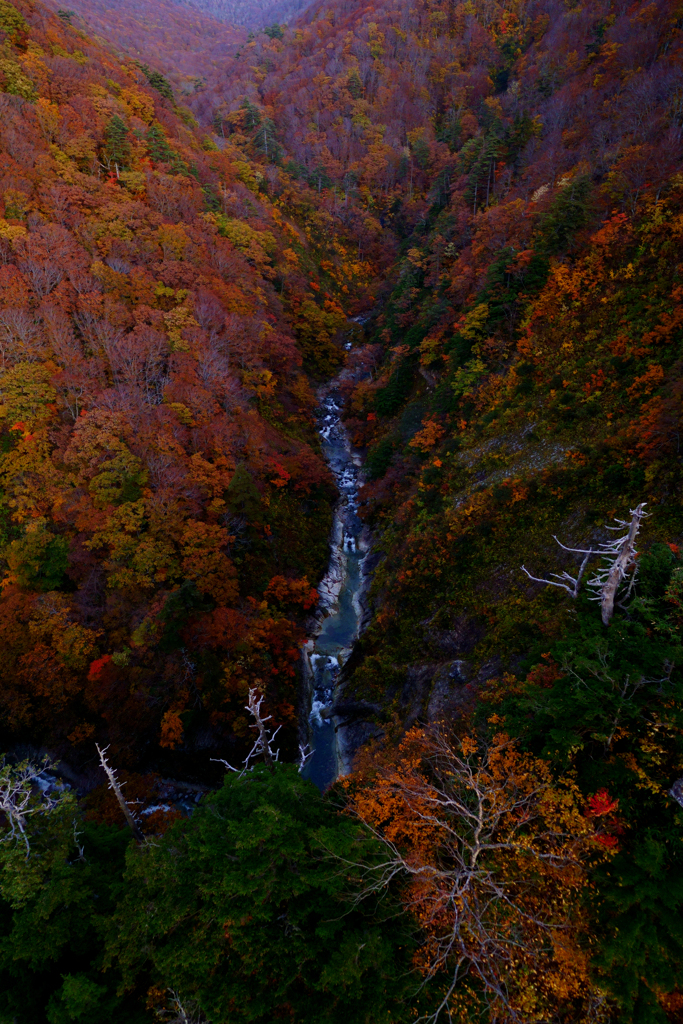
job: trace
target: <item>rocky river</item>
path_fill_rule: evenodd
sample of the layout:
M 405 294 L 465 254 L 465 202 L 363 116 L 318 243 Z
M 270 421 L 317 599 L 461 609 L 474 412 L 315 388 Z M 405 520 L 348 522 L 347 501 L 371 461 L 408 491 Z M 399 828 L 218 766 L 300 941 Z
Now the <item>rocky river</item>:
M 369 532 L 358 517 L 358 493 L 362 480 L 362 461 L 359 453 L 353 451 L 350 439 L 341 418 L 343 400 L 340 391 L 341 377 L 349 371 L 343 371 L 340 376 L 320 390 L 319 430 L 325 457 L 335 478 L 340 495 L 336 506 L 331 541 L 331 555 L 327 573 L 318 586 L 320 601 L 315 621 L 311 626 L 308 641 L 303 650 L 303 672 L 310 701 L 309 734 L 312 753 L 303 774 L 323 790 L 340 775 L 350 770 L 349 755 L 345 742 L 345 724 L 335 712 L 340 670 L 346 661 L 359 634 L 364 615 L 363 600 L 367 584 L 367 574 L 364 569 L 369 549 Z

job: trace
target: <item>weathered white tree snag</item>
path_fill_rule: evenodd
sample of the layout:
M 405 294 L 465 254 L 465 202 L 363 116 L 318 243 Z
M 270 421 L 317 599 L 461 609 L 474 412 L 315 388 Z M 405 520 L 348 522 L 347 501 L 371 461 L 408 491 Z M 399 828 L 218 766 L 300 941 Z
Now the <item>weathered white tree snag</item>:
M 630 523 L 616 518 L 617 526 L 607 529 L 618 531 L 628 528 L 626 534 L 611 541 L 602 543 L 595 549 L 573 549 L 562 544 L 555 535 L 554 539 L 563 550 L 585 556 L 576 579 L 566 572 L 559 574 L 550 573 L 556 580 L 533 577 L 525 567 L 521 566 L 523 572 L 532 580 L 565 589 L 573 599 L 577 597 L 581 581 L 590 557 L 596 555 L 609 561 L 608 565 L 587 582 L 587 586 L 597 591 L 591 599 L 601 601 L 602 624 L 608 625 L 612 618 L 617 592 L 628 572 L 632 572 L 632 577 L 627 596 L 631 593 L 636 576 L 637 562 L 637 553 L 635 543 L 642 519 L 648 514 L 644 512 L 645 501 L 630 511 L 631 517 Z
M 254 687 L 249 690 L 248 704 L 245 708 L 254 717 L 254 723 L 250 728 L 257 730 L 258 735 L 251 750 L 245 759 L 243 768 L 239 770 L 223 759 L 211 759 L 223 764 L 229 770 L 243 774 L 250 769 L 250 762 L 257 757 L 263 756 L 264 761 L 269 770 L 273 771 L 274 764 L 279 758 L 279 750 L 272 750 L 272 743 L 282 726 L 278 726 L 272 734 L 266 724 L 273 716 L 262 717 L 261 706 L 265 697 L 261 696 L 257 699 L 258 688 Z
M 247 758 L 247 762 L 253 757 L 262 755 L 265 763 L 269 769 L 272 769 L 273 763 L 278 759 L 279 751 L 272 752 L 271 743 L 279 731 L 281 726 L 276 729 L 272 736 L 265 723 L 271 720 L 272 716 L 262 717 L 260 712 L 263 696 L 256 700 L 257 688 L 250 688 L 247 708 L 256 722 L 251 728 L 256 728 L 258 736 L 255 744 Z
M 118 781 L 115 771 L 108 763 L 105 756 L 108 747 L 102 749 L 96 744 L 101 764 L 107 776 L 109 783 L 109 788 L 113 790 L 126 821 L 133 835 L 138 842 L 144 842 L 144 836 L 130 808 L 122 794 L 121 785 Z

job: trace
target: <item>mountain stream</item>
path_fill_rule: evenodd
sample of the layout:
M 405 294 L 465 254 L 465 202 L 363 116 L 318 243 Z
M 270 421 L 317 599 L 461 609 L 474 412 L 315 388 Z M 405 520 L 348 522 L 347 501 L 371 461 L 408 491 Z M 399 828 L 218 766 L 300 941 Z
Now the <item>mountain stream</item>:
M 315 625 L 303 650 L 303 672 L 310 696 L 310 744 L 313 752 L 302 773 L 322 790 L 334 782 L 338 775 L 349 770 L 343 743 L 344 727 L 333 713 L 339 674 L 359 634 L 363 616 L 362 599 L 366 584 L 364 562 L 369 549 L 369 533 L 358 517 L 358 490 L 361 483 L 361 456 L 352 450 L 350 439 L 341 419 L 342 400 L 337 378 L 320 390 L 319 429 L 324 455 L 335 478 L 340 495 L 335 510 L 331 541 L 331 555 L 327 573 L 318 587 L 320 602 Z

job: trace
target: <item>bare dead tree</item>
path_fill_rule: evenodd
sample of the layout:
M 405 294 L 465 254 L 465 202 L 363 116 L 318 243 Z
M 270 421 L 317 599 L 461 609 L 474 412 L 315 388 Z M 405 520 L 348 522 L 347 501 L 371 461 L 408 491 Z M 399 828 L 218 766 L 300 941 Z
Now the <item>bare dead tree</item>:
M 270 721 L 272 716 L 263 717 L 261 708 L 264 698 L 262 694 L 257 700 L 258 689 L 254 687 L 249 689 L 249 700 L 245 709 L 254 717 L 254 723 L 250 728 L 257 730 L 258 735 L 251 750 L 245 759 L 242 769 L 236 768 L 223 759 L 211 759 L 224 765 L 228 770 L 239 773 L 240 776 L 251 769 L 251 762 L 261 755 L 267 767 L 272 771 L 274 763 L 279 760 L 279 749 L 274 751 L 272 743 L 282 726 L 278 726 L 272 734 L 266 723 Z M 301 773 L 313 754 L 308 744 L 304 745 L 299 743 L 299 753 L 298 772 Z
M 55 768 L 55 764 L 46 757 L 40 765 L 34 764 L 27 760 L 15 765 L 3 764 L 0 770 L 0 812 L 7 818 L 8 827 L 4 835 L 0 835 L 1 842 L 13 840 L 24 843 L 26 850 L 26 858 L 30 856 L 30 841 L 27 826 L 31 817 L 54 810 L 64 798 L 63 794 L 53 795 L 47 793 L 38 786 L 38 781 L 45 772 Z
M 133 835 L 138 842 L 144 842 L 144 836 L 138 823 L 129 805 L 124 798 L 120 784 L 117 778 L 115 770 L 110 766 L 105 756 L 108 747 L 102 749 L 96 744 L 97 749 L 102 767 L 106 773 L 109 783 L 109 787 L 114 793 L 128 825 Z
M 278 726 L 273 733 L 265 724 L 271 720 L 272 716 L 262 717 L 261 706 L 264 699 L 263 695 L 257 698 L 258 690 L 255 686 L 249 689 L 248 703 L 244 708 L 254 717 L 254 724 L 249 727 L 257 731 L 257 737 L 251 750 L 244 760 L 244 765 L 241 770 L 234 767 L 222 759 L 211 759 L 222 764 L 228 769 L 241 775 L 250 770 L 252 761 L 262 755 L 265 764 L 272 772 L 274 764 L 279 758 L 279 750 L 273 750 L 272 743 L 282 726 Z
M 635 544 L 642 520 L 647 516 L 644 509 L 646 503 L 642 502 L 630 512 L 631 518 L 630 522 L 615 518 L 617 525 L 608 529 L 621 532 L 625 529 L 626 533 L 609 541 L 601 543 L 594 549 L 576 549 L 568 547 L 561 543 L 555 535 L 554 539 L 563 550 L 584 556 L 579 572 L 576 579 L 566 572 L 559 574 L 549 574 L 556 579 L 536 578 L 522 565 L 522 571 L 533 581 L 563 588 L 575 599 L 578 595 L 580 584 L 588 562 L 593 554 L 607 561 L 607 565 L 598 571 L 586 585 L 596 592 L 590 599 L 600 601 L 603 624 L 608 625 L 612 618 L 617 592 L 627 574 L 631 573 L 631 581 L 625 599 L 630 596 L 637 576 L 637 552 Z

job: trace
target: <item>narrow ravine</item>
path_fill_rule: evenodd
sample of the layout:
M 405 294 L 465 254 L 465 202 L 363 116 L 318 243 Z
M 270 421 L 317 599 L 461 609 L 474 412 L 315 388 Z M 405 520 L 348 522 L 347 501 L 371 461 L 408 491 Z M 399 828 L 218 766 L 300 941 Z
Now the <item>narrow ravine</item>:
M 358 516 L 358 490 L 362 482 L 360 455 L 352 450 L 351 442 L 341 418 L 343 400 L 339 389 L 340 381 L 349 371 L 345 370 L 320 391 L 319 430 L 326 459 L 334 475 L 340 494 L 336 508 L 331 540 L 331 555 L 327 573 L 318 586 L 320 601 L 316 623 L 303 650 L 303 671 L 310 699 L 309 732 L 312 755 L 303 773 L 322 790 L 331 784 L 341 772 L 348 770 L 338 729 L 339 724 L 333 713 L 340 669 L 346 661 L 359 634 L 363 613 L 361 601 L 367 583 L 363 568 L 369 549 L 369 534 Z

